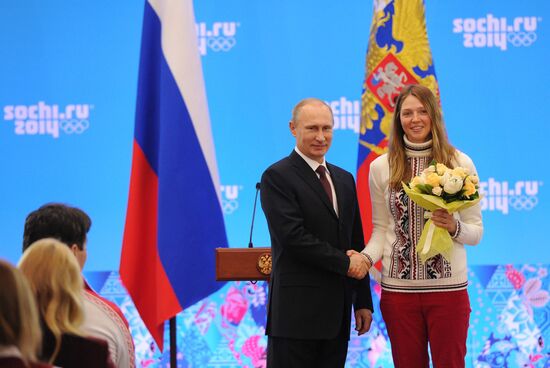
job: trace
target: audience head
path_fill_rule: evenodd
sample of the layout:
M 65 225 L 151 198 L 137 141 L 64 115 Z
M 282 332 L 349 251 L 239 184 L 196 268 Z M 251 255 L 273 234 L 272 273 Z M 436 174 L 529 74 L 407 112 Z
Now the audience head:
M 83 306 L 83 281 L 78 263 L 69 248 L 64 244 L 55 239 L 47 238 L 33 243 L 24 253 L 19 263 L 19 268 L 27 278 L 37 301 L 38 309 L 45 325 L 53 334 L 57 343 L 53 357 L 55 358 L 59 349 L 62 333 L 81 335 L 80 328 L 84 319 Z
M 30 247 L 31 244 L 41 239 L 48 238 L 54 238 L 67 245 L 76 257 L 81 270 L 83 268 L 87 257 L 87 234 L 91 226 L 91 219 L 85 212 L 78 208 L 58 203 L 50 203 L 43 206 L 29 214 L 26 219 L 24 228 L 23 245 L 23 251 Z
M 42 335 L 34 296 L 26 279 L 20 271 L 10 264 L 0 259 L 0 345 L 7 346 L 14 346 L 18 348 L 24 360 L 28 361 L 32 361 L 36 360 L 36 355 L 41 345 Z

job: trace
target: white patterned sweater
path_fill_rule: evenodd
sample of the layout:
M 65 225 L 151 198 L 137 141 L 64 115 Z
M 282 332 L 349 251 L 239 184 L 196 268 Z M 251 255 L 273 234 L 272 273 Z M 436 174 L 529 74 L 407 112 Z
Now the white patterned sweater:
M 424 225 L 424 209 L 409 200 L 403 189 L 397 190 L 389 188 L 389 170 L 388 155 L 384 154 L 372 162 L 370 167 L 369 184 L 372 201 L 372 210 L 373 232 L 370 240 L 362 253 L 374 264 L 382 258 L 382 288 L 389 291 L 404 292 L 428 292 L 462 290 L 467 288 L 467 258 L 464 244 L 474 245 L 479 243 L 483 230 L 480 204 L 454 214 L 458 222 L 457 232 L 453 236 L 453 246 L 449 260 L 440 255 L 430 258 L 423 264 L 415 250 Z M 431 163 L 431 141 L 421 144 L 414 144 L 406 140 L 406 154 L 414 176 L 418 175 Z M 455 166 L 467 167 L 472 174 L 477 172 L 471 158 L 458 151 Z

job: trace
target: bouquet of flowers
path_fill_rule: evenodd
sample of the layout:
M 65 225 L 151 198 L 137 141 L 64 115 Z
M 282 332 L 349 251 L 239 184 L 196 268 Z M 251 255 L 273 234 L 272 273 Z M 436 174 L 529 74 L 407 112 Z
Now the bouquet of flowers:
M 470 174 L 468 169 L 461 167 L 449 168 L 443 164 L 432 161 L 428 167 L 418 176 L 414 177 L 409 184 L 402 183 L 403 188 L 411 200 L 426 210 L 432 212 L 437 209 L 445 209 L 450 213 L 468 208 L 478 203 L 481 199 L 478 189 L 479 180 L 476 174 Z M 422 262 L 440 253 L 449 260 L 450 251 L 453 245 L 453 241 L 447 229 L 435 226 L 429 218 L 425 225 L 416 248 Z M 426 213 L 428 219 L 432 213 Z

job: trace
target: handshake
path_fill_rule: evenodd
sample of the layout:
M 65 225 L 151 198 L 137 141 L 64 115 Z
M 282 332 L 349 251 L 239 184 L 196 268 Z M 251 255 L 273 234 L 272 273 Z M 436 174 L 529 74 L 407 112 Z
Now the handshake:
M 363 255 L 359 253 L 354 250 L 349 250 L 345 253 L 350 257 L 350 263 L 348 271 L 347 276 L 360 280 L 364 278 L 368 272 L 372 265 L 367 258 Z

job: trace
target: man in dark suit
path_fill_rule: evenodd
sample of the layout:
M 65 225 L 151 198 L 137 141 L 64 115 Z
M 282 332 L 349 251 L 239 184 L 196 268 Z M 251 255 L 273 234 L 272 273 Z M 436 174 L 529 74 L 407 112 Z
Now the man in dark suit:
M 271 239 L 273 265 L 270 282 L 267 328 L 268 342 L 268 353 L 267 364 L 269 368 L 323 368 L 344 367 L 350 333 L 351 306 L 354 305 L 357 332 L 362 334 L 369 330 L 372 319 L 372 302 L 365 258 L 351 252 L 349 258 L 345 252 L 351 249 L 358 251 L 364 249 L 364 242 L 354 180 L 350 173 L 325 161 L 325 155 L 332 142 L 333 115 L 330 107 L 320 99 L 308 98 L 298 103 L 294 109 L 289 126 L 292 134 L 296 139 L 296 146 L 290 155 L 269 167 L 261 177 L 261 203 L 268 222 Z

